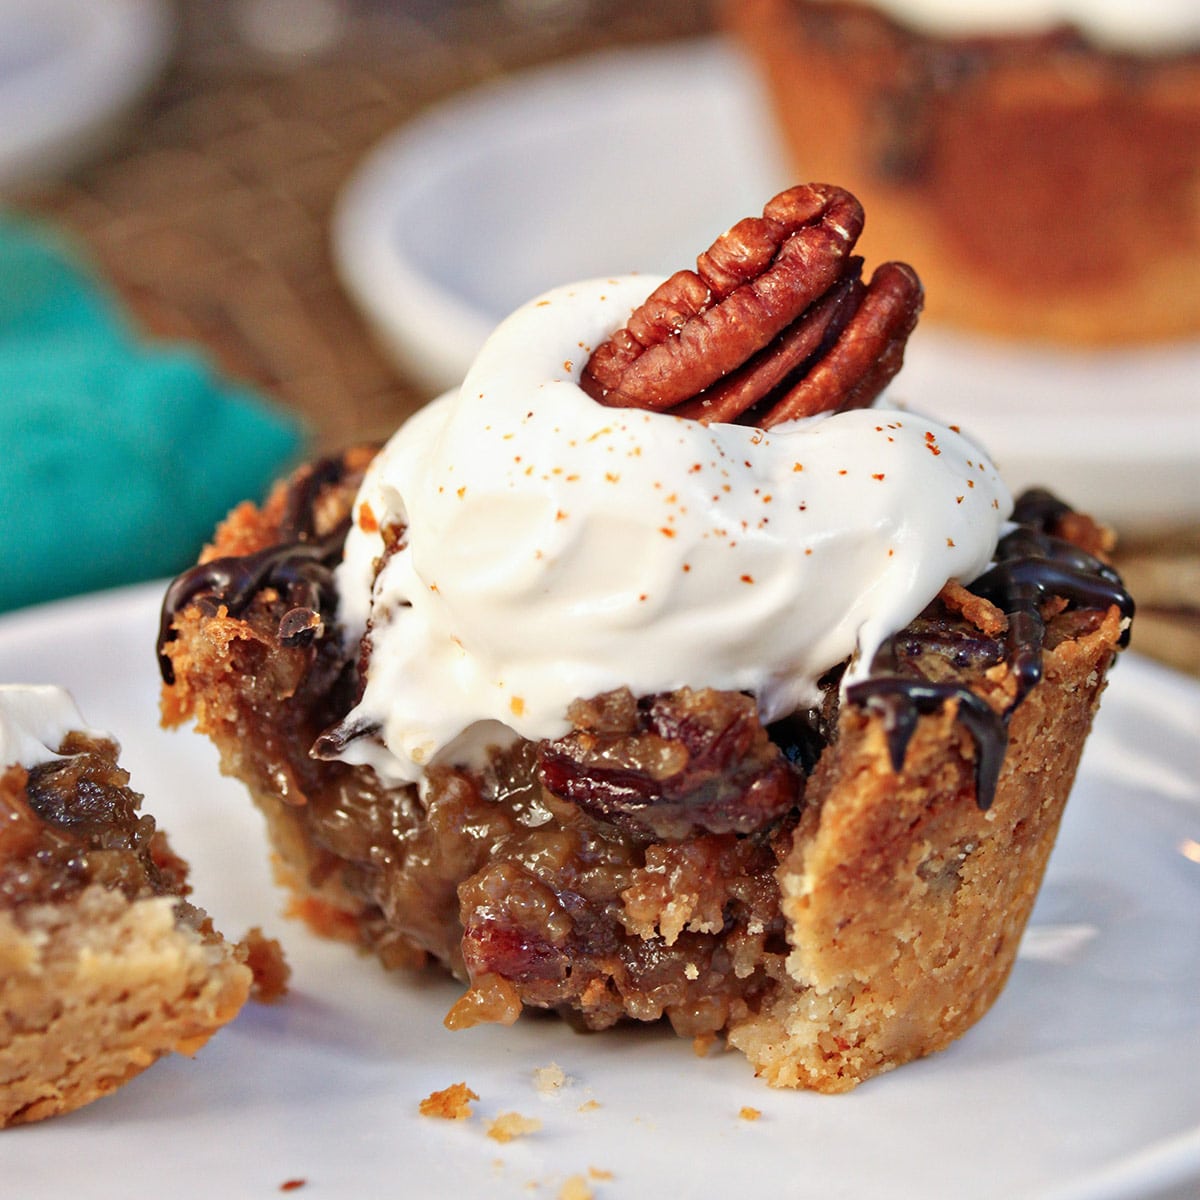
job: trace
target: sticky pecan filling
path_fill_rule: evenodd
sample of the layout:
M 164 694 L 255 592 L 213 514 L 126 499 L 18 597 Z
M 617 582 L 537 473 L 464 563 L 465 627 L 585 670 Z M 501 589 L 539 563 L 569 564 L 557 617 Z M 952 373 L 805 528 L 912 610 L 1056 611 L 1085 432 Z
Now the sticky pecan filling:
M 61 747 L 63 757 L 26 770 L 15 766 L 0 774 L 0 908 L 65 901 L 92 883 L 120 891 L 131 900 L 153 895 L 179 895 L 186 891 L 184 864 L 172 854 L 150 815 L 140 812 L 141 796 L 128 787 L 128 773 L 117 765 L 115 744 L 72 732 Z

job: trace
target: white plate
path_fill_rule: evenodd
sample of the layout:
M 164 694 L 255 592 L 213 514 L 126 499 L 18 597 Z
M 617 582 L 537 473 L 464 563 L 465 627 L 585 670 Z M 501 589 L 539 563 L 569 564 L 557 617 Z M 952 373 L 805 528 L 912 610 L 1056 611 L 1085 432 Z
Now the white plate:
M 173 22 L 163 0 L 0 0 L 0 190 L 49 177 L 98 152 L 118 129 L 121 120 L 149 86 L 167 61 L 173 35 Z
M 5 1196 L 128 1197 L 133 1179 L 149 1180 L 177 1200 L 272 1195 L 286 1179 L 307 1179 L 312 1197 L 554 1197 L 569 1174 L 609 1169 L 613 1180 L 593 1181 L 596 1197 L 743 1195 L 1072 1200 L 1196 1195 L 1200 1178 L 1200 686 L 1130 655 L 1117 666 L 1031 926 L 1008 988 L 990 1014 L 948 1051 L 867 1083 L 842 1098 L 772 1091 L 756 1081 L 740 1054 L 695 1058 L 689 1043 L 656 1029 L 578 1035 L 553 1019 L 524 1018 L 515 1026 L 449 1034 L 440 1021 L 459 989 L 436 974 L 387 976 L 374 962 L 278 918 L 282 898 L 269 884 L 263 831 L 240 787 L 219 777 L 207 742 L 188 731 L 167 734 L 157 727 L 154 640 L 160 587 L 141 586 L 0 619 L 0 681 L 57 682 L 72 687 L 88 721 L 118 733 L 134 783 L 193 867 L 196 897 L 234 935 L 259 922 L 282 938 L 295 973 L 293 991 L 278 1007 L 251 1006 L 195 1059 L 166 1059 L 113 1096 L 67 1117 L 0 1134 Z M 481 1095 L 475 1119 L 459 1124 L 420 1118 L 416 1103 L 431 1091 L 463 1079 Z M 541 1132 L 502 1147 L 484 1135 L 483 1118 L 511 1110 L 543 1120 Z M 552 1099 L 535 1092 L 530 1072 L 554 1061 L 574 1080 Z M 743 1104 L 762 1110 L 757 1123 L 738 1119 Z
M 343 193 L 333 226 L 334 251 L 343 280 L 400 364 L 433 391 L 456 384 L 489 330 L 519 303 L 560 282 L 637 270 L 663 274 L 687 265 L 731 222 L 752 212 L 789 179 L 771 138 L 769 117 L 752 74 L 734 54 L 717 42 L 705 40 L 661 48 L 621 51 L 543 69 L 455 97 L 399 130 L 371 154 Z M 925 328 L 915 334 L 892 398 L 964 426 L 989 448 L 1014 489 L 1047 482 L 1076 504 L 1131 530 L 1200 518 L 1200 342 L 1150 350 L 1076 353 L 1034 349 Z

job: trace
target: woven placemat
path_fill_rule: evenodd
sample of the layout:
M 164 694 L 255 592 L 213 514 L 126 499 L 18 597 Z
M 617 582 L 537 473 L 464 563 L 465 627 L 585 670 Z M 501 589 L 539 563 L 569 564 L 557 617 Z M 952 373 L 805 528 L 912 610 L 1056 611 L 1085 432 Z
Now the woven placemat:
M 711 28 L 703 0 L 667 0 L 650 5 L 619 0 L 504 0 L 482 3 L 290 0 L 287 5 L 253 0 L 186 0 L 178 6 L 181 32 L 174 64 L 125 137 L 111 153 L 61 184 L 19 197 L 18 204 L 47 216 L 75 235 L 150 334 L 191 339 L 210 349 L 225 372 L 248 381 L 304 416 L 313 428 L 317 452 L 384 437 L 426 397 L 378 349 L 335 276 L 328 243 L 330 213 L 340 188 L 374 142 L 432 103 L 463 88 L 553 59 L 621 45 L 701 34 Z M 308 22 L 309 45 L 297 25 Z
M 1135 650 L 1200 677 L 1200 530 L 1192 524 L 1171 530 L 1156 538 L 1128 540 L 1118 549 L 1116 565 L 1138 605 L 1131 644 Z

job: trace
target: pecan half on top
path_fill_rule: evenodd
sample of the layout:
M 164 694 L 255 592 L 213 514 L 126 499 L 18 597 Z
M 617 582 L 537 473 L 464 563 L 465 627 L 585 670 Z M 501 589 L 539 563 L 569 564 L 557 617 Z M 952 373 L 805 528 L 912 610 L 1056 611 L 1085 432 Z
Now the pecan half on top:
M 612 337 L 591 354 L 580 383 L 592 398 L 606 405 L 666 411 L 706 423 L 739 421 L 767 428 L 806 415 L 868 405 L 900 368 L 905 344 L 923 305 L 923 290 L 914 270 L 902 263 L 880 265 L 866 285 L 861 278 L 862 258 L 850 254 L 865 222 L 861 205 L 848 191 L 828 184 L 807 184 L 788 189 L 767 202 L 762 217 L 741 219 L 697 259 L 697 271 L 679 271 L 659 286 Z

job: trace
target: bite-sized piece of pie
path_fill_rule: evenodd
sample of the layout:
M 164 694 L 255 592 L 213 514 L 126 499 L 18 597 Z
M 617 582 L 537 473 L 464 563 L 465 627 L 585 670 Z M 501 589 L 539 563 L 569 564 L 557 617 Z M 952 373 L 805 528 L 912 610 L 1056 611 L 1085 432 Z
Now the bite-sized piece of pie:
M 1177 0 L 993 3 L 939 0 L 723 0 L 720 18 L 760 74 L 790 161 L 811 176 L 838 179 L 858 195 L 871 215 L 867 252 L 883 247 L 920 265 L 933 320 L 1006 336 L 1065 344 L 1129 344 L 1196 337 L 1200 330 L 1200 28 L 1197 6 Z
M 438 960 L 467 985 L 446 1022 L 514 1021 L 525 1007 L 556 1010 L 587 1028 L 665 1017 L 684 1036 L 726 1035 L 772 1084 L 836 1091 L 947 1044 L 987 1010 L 1008 976 L 1111 659 L 1126 639 L 1133 604 L 1104 560 L 1106 534 L 1044 492 L 1012 502 L 986 455 L 955 428 L 878 403 L 922 303 L 912 269 L 889 262 L 865 280 L 853 247 L 864 218 L 853 195 L 816 184 L 784 191 L 670 280 L 601 279 L 551 291 L 508 318 L 480 353 L 462 386 L 414 416 L 381 451 L 365 447 L 301 469 L 259 508 L 243 504 L 165 597 L 160 642 L 167 724 L 194 719 L 266 815 L 283 879 L 314 926 L 370 946 L 388 966 Z
M 118 746 L 108 735 L 87 728 L 69 695 L 57 687 L 0 685 L 0 1127 L 35 1121 L 77 1108 L 111 1092 L 171 1050 L 192 1055 L 244 1004 L 255 980 L 244 949 L 226 943 L 203 912 L 187 901 L 187 866 L 170 848 L 118 762 Z M 278 961 L 277 952 L 257 934 L 248 940 L 258 961 Z

